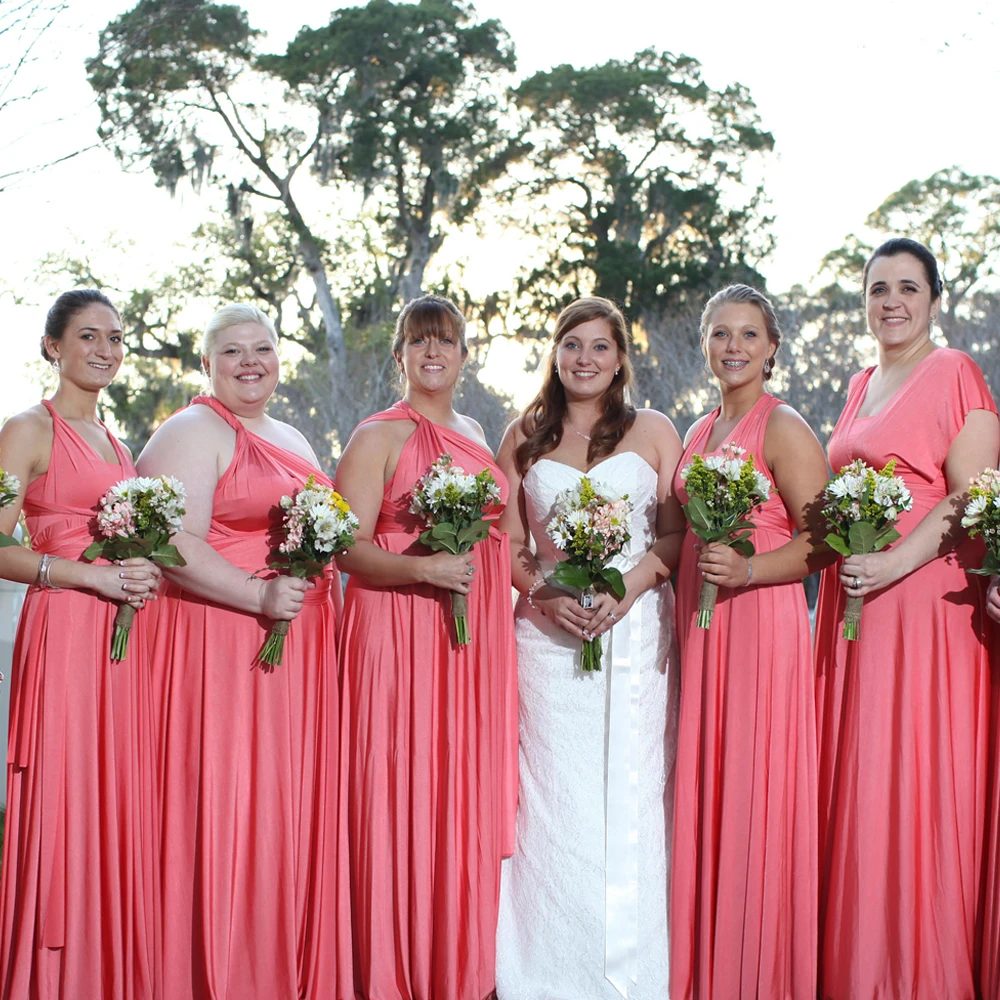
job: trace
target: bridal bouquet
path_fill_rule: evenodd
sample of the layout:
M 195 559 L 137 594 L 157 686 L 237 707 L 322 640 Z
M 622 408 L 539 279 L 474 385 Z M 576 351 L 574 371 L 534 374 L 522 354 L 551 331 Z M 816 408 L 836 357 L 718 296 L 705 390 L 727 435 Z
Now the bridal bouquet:
M 828 546 L 843 556 L 866 554 L 878 551 L 900 537 L 894 526 L 900 514 L 912 508 L 912 498 L 903 480 L 893 475 L 896 461 L 891 459 L 882 470 L 877 472 L 857 458 L 832 478 L 824 489 L 822 514 L 833 531 L 824 538 Z M 845 608 L 843 638 L 854 641 L 859 637 L 863 597 L 848 597 Z
M 980 475 L 972 479 L 969 493 L 970 499 L 965 509 L 961 524 L 968 529 L 968 533 L 971 538 L 982 536 L 987 549 L 982 568 L 968 570 L 969 573 L 980 575 L 992 575 L 1000 573 L 1000 469 L 987 469 Z
M 21 486 L 19 478 L 0 467 L 0 510 L 5 509 L 15 503 L 20 492 Z M 16 540 L 4 533 L 0 533 L 0 547 L 20 544 Z
M 680 474 L 690 501 L 682 508 L 694 534 L 707 543 L 719 542 L 735 549 L 748 558 L 753 555 L 755 550 L 749 536 L 754 525 L 750 515 L 754 508 L 768 501 L 773 487 L 767 477 L 755 468 L 752 454 L 744 458 L 745 450 L 731 443 L 722 448 L 722 454 L 705 457 L 696 454 Z M 697 628 L 710 628 L 718 593 L 718 585 L 703 579 L 699 598 Z
M 103 537 L 90 545 L 82 556 L 89 561 L 101 556 L 110 561 L 141 557 L 165 567 L 182 566 L 186 563 L 170 539 L 181 527 L 181 519 L 184 514 L 185 490 L 179 481 L 171 477 L 162 476 L 155 478 L 137 477 L 124 480 L 112 487 L 100 500 L 96 528 Z M 122 604 L 117 613 L 111 649 L 111 660 L 122 661 L 125 657 L 136 609 L 128 604 Z
M 546 532 L 556 545 L 568 557 L 558 563 L 550 578 L 555 582 L 581 591 L 580 604 L 585 607 L 592 606 L 594 591 L 610 592 L 620 599 L 625 596 L 626 588 L 620 571 L 608 565 L 611 558 L 621 552 L 630 539 L 630 518 L 632 507 L 627 495 L 619 496 L 584 476 L 577 485 L 559 493 L 555 501 L 555 514 L 546 527 Z M 602 646 L 600 637 L 585 641 L 582 652 L 582 670 L 601 670 Z
M 446 453 L 438 458 L 412 488 L 410 512 L 421 517 L 429 527 L 420 535 L 419 541 L 434 551 L 445 550 L 453 554 L 468 552 L 474 545 L 487 537 L 490 523 L 482 518 L 500 501 L 500 489 L 488 468 L 476 475 L 469 475 L 453 463 L 451 455 Z M 467 599 L 465 594 L 453 591 L 450 595 L 452 616 L 455 625 L 457 644 L 466 646 L 470 641 L 467 619 Z
M 336 554 L 354 545 L 354 535 L 359 525 L 358 519 L 342 496 L 331 487 L 316 484 L 315 476 L 310 475 L 305 484 L 294 496 L 283 495 L 280 500 L 280 507 L 284 512 L 280 528 L 286 539 L 272 552 L 269 567 L 302 579 L 308 579 L 320 576 Z M 269 666 L 281 665 L 284 644 L 290 625 L 290 621 L 276 621 L 257 657 L 259 663 Z

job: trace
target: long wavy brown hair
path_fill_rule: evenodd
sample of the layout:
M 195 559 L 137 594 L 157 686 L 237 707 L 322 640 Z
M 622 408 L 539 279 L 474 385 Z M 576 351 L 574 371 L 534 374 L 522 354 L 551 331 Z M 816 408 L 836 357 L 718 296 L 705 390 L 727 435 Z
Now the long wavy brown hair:
M 522 413 L 522 428 L 526 436 L 515 452 L 515 464 L 522 477 L 536 460 L 558 447 L 563 437 L 563 423 L 567 410 L 565 390 L 558 376 L 556 357 L 561 340 L 578 326 L 595 319 L 605 319 L 618 350 L 619 369 L 604 396 L 602 415 L 592 429 L 587 455 L 588 465 L 612 453 L 635 422 L 637 412 L 631 402 L 634 385 L 634 375 L 629 356 L 631 338 L 623 315 L 614 303 L 602 297 L 587 297 L 576 300 L 562 310 L 557 319 L 545 365 L 542 385 L 538 394 Z

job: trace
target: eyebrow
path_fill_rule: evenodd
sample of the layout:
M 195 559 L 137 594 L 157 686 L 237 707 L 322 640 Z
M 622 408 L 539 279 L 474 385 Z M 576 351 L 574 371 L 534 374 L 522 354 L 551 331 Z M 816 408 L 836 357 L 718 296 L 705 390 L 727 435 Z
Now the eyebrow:
M 248 345 L 254 347 L 259 346 L 262 344 L 266 344 L 270 346 L 276 346 L 270 338 L 265 337 Z M 230 347 L 240 347 L 245 345 L 238 342 L 224 342 L 219 349 L 224 349 Z
M 101 332 L 102 328 L 91 326 L 86 326 L 77 328 L 77 332 Z M 122 327 L 116 327 L 111 329 L 111 333 L 122 333 Z

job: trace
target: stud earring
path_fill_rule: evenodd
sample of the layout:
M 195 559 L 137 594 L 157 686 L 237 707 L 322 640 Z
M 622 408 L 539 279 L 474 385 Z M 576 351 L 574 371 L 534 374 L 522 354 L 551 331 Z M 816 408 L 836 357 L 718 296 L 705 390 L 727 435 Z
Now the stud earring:
M 621 366 L 617 366 L 615 370 L 615 374 L 616 376 L 620 373 L 621 369 Z

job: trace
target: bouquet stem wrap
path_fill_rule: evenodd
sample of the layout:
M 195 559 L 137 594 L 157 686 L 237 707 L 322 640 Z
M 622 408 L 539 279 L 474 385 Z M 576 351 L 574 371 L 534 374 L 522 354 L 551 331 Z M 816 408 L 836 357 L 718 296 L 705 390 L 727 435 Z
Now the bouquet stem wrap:
M 860 623 L 864 601 L 864 597 L 848 597 L 845 606 L 844 618 L 843 639 L 854 641 L 859 638 Z
M 111 659 L 117 662 L 125 659 L 131 630 L 137 610 L 129 604 L 121 604 L 119 608 L 114 623 L 115 627 L 112 640 L 111 651 Z
M 451 590 L 450 597 L 451 613 L 455 628 L 456 640 L 459 645 L 469 645 L 470 637 L 467 619 L 468 607 L 467 595 Z
M 698 607 L 697 628 L 706 629 L 710 627 L 718 596 L 719 586 L 703 579 L 701 586 Z
M 285 638 L 289 632 L 291 622 L 282 620 L 273 623 L 266 640 L 258 656 L 258 661 L 262 664 L 268 666 L 280 665 L 282 661 Z

